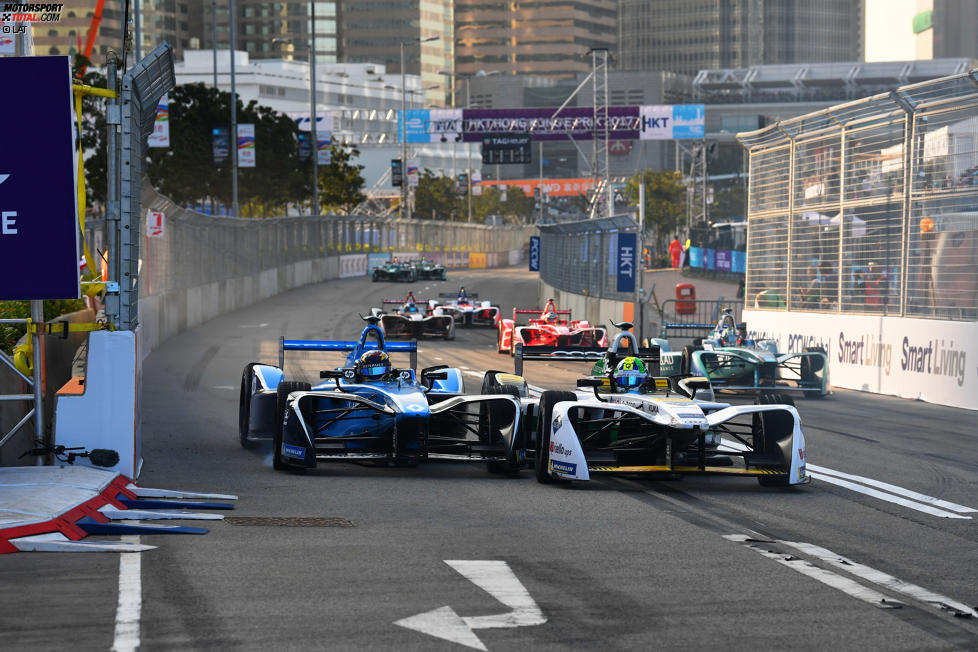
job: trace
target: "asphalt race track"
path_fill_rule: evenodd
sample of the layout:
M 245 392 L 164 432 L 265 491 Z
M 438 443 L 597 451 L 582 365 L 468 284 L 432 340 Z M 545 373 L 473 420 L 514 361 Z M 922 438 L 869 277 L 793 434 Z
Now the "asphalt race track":
M 276 361 L 278 337 L 355 339 L 363 326 L 358 317 L 385 298 L 402 298 L 410 288 L 419 299 L 463 285 L 504 308 L 538 306 L 536 276 L 517 269 L 450 273 L 448 282 L 378 283 L 353 278 L 303 288 L 224 316 L 168 341 L 148 357 L 143 368 L 143 486 L 238 494 L 234 520 L 208 522 L 205 536 L 141 536 L 158 549 L 136 555 L 20 553 L 0 556 L 0 650 L 126 649 L 163 650 L 570 650 L 978 650 L 978 413 L 912 401 L 837 390 L 828 400 L 799 401 L 813 483 L 792 489 L 763 488 L 750 478 L 692 477 L 676 480 L 603 479 L 567 487 L 541 486 L 527 470 L 517 478 L 490 475 L 482 464 L 431 464 L 412 469 L 333 464 L 305 473 L 273 472 L 268 449 L 244 450 L 236 441 L 240 371 L 250 360 Z M 462 366 L 469 392 L 478 393 L 485 368 L 512 370 L 512 358 L 496 353 L 494 329 L 458 329 L 456 341 L 423 340 L 419 363 Z M 525 374 L 532 386 L 567 389 L 586 368 L 579 363 L 529 363 Z M 339 363 L 337 357 L 303 361 L 290 352 L 285 378 L 298 379 Z

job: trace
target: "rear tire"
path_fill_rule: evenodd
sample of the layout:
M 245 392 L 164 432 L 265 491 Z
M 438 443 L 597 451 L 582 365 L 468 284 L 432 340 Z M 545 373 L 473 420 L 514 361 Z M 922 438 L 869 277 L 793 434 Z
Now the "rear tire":
M 538 481 L 543 484 L 552 484 L 564 481 L 550 475 L 549 471 L 551 434 L 551 423 L 554 405 L 558 402 L 576 400 L 576 395 L 572 392 L 548 390 L 541 395 L 539 405 L 539 420 L 537 426 L 537 445 L 535 459 L 535 474 Z
M 272 456 L 273 466 L 274 470 L 285 470 L 291 467 L 281 460 L 281 449 L 283 441 L 283 425 L 287 400 L 290 393 L 297 391 L 309 391 L 311 387 L 310 383 L 293 381 L 281 381 L 277 388 L 277 396 L 276 423 L 274 431 Z
M 372 282 L 378 282 L 379 280 L 379 275 L 376 270 L 375 270 L 372 275 Z
M 687 375 L 696 375 L 693 370 L 693 352 L 703 350 L 703 346 L 693 345 L 688 345 L 683 348 L 682 353 L 680 372 Z
M 806 356 L 801 359 L 801 374 L 802 380 L 807 380 L 816 378 L 815 374 L 821 371 L 824 375 L 824 367 L 825 361 L 820 359 Z M 805 399 L 824 399 L 826 395 L 820 392 L 804 392 Z M 802 352 L 826 353 L 825 349 L 819 345 L 815 347 L 804 347 Z

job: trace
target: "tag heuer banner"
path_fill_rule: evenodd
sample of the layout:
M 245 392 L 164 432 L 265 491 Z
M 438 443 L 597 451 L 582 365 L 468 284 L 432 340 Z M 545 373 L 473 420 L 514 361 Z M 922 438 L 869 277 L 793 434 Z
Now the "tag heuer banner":
M 412 143 L 449 142 L 482 142 L 486 135 L 517 134 L 529 134 L 533 141 L 550 140 L 564 140 L 572 136 L 575 140 L 590 140 L 594 131 L 594 112 L 592 107 L 568 107 L 558 113 L 555 108 L 496 109 L 416 109 L 406 111 L 405 140 Z M 650 106 L 608 107 L 608 124 L 609 138 L 613 140 L 666 139 L 703 139 L 705 132 L 705 105 L 657 105 Z M 604 129 L 603 121 L 599 121 L 598 128 Z

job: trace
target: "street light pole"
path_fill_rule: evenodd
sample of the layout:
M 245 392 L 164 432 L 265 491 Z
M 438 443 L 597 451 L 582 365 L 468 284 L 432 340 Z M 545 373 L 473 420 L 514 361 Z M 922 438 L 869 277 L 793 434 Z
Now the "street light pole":
M 313 199 L 312 214 L 319 216 L 320 210 L 318 183 L 318 139 L 317 124 L 318 120 L 317 109 L 316 73 L 315 22 L 315 2 L 310 2 L 311 20 L 311 27 L 310 40 L 308 44 L 308 51 L 310 63 L 310 133 L 313 182 L 312 195 Z
M 401 121 L 400 129 L 402 165 L 402 184 L 401 188 L 402 204 L 401 215 L 411 219 L 411 209 L 409 199 L 410 195 L 408 183 L 407 164 L 408 153 L 406 139 L 406 93 L 405 44 L 419 44 L 440 40 L 438 36 L 420 38 L 405 42 L 400 42 L 401 86 Z
M 229 18 L 230 46 L 229 53 L 230 57 L 231 119 L 231 132 L 230 136 L 232 165 L 232 196 L 231 215 L 235 217 L 239 216 L 238 199 L 238 157 L 236 101 L 235 70 L 235 54 L 234 50 L 236 45 L 234 19 L 234 0 L 229 0 Z
M 407 162 L 406 129 L 406 83 L 405 60 L 405 42 L 400 42 L 400 49 L 401 87 L 401 117 L 400 124 L 402 185 L 401 186 L 401 208 L 400 212 L 401 216 L 410 219 L 410 209 L 408 203 L 408 185 Z

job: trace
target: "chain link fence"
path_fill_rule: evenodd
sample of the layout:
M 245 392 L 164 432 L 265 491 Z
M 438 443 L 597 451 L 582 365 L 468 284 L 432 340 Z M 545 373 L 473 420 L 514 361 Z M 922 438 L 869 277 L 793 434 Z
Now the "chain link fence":
M 142 203 L 144 211 L 159 211 L 165 214 L 162 237 L 144 237 L 141 244 L 138 275 L 140 296 L 157 295 L 249 275 L 260 271 L 307 260 L 346 254 L 416 252 L 451 260 L 454 252 L 496 252 L 523 251 L 528 245 L 529 236 L 536 233 L 535 227 L 513 226 L 491 226 L 420 220 L 349 216 L 318 216 L 267 218 L 241 218 L 208 216 L 179 206 L 144 184 Z M 100 220 L 88 220 L 84 235 L 93 252 L 105 250 L 104 223 Z
M 737 137 L 750 153 L 746 295 L 748 304 L 761 309 L 917 316 L 953 320 L 978 319 L 978 76 L 973 72 L 924 82 L 785 121 Z
M 608 218 L 603 218 L 561 223 L 540 226 L 541 250 L 540 274 L 543 281 L 551 286 L 570 292 L 594 297 L 625 301 L 635 301 L 635 292 L 619 293 L 617 289 L 616 253 L 618 248 L 617 237 L 619 233 L 637 233 L 637 223 L 629 216 L 616 216 Z

